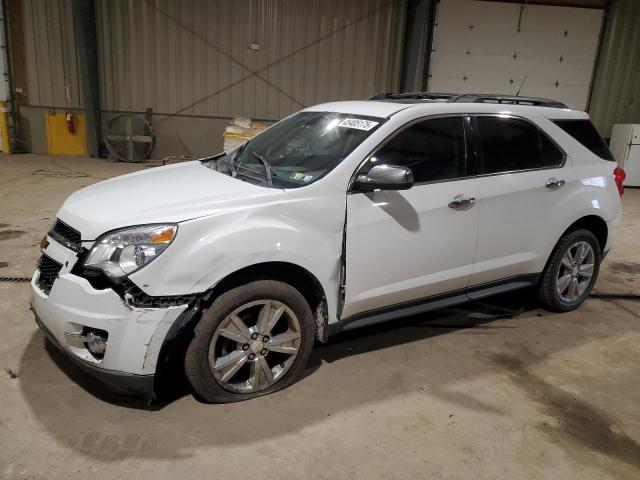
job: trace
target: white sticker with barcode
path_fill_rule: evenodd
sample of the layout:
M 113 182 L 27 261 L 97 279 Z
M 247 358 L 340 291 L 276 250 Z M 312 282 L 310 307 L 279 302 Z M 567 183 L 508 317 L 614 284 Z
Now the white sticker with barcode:
M 375 127 L 379 122 L 353 118 L 346 118 L 336 125 L 338 126 L 336 127 L 351 128 L 368 131 Z

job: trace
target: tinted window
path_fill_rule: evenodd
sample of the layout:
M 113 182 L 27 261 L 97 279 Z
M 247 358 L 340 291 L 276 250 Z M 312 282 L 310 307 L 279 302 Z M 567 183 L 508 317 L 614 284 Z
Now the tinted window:
M 605 143 L 593 125 L 590 120 L 557 120 L 553 122 L 561 128 L 593 153 L 603 159 L 610 161 L 616 161 Z
M 415 183 L 437 181 L 461 177 L 465 175 L 465 147 L 463 121 L 463 117 L 449 117 L 427 120 L 416 124 L 402 131 L 392 139 L 373 155 L 362 173 L 366 173 L 368 169 L 377 164 L 383 164 L 408 167 L 412 169 Z
M 524 120 L 506 117 L 478 116 L 477 121 L 483 156 L 483 163 L 480 173 L 486 174 L 559 166 L 563 160 L 563 154 L 553 143 L 550 139 L 535 126 Z

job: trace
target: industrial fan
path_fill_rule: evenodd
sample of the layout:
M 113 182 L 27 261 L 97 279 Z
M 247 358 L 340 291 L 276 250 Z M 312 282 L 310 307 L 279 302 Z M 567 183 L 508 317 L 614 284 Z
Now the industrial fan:
M 132 162 L 144 162 L 149 158 L 155 144 L 155 138 L 151 124 L 143 117 L 138 115 L 125 113 L 116 116 L 108 123 L 104 140 L 106 146 L 109 152 L 109 157 L 115 161 Z

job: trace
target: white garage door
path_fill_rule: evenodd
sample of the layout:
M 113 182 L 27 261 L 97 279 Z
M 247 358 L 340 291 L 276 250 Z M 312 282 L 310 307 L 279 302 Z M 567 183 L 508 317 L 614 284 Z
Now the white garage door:
M 583 110 L 586 105 L 595 58 L 603 12 L 597 9 L 528 5 L 523 8 L 518 4 L 468 0 L 440 0 L 437 11 L 428 90 L 436 92 L 515 94 L 526 76 L 520 95 L 546 97 L 559 100 L 574 108 Z

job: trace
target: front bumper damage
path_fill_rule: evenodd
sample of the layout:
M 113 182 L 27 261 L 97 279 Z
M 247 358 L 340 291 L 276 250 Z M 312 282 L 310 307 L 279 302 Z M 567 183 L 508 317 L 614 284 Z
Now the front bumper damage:
M 149 399 L 155 398 L 155 379 L 153 374 L 145 375 L 137 375 L 95 367 L 87 362 L 83 361 L 73 354 L 58 342 L 56 338 L 39 317 L 34 312 L 35 321 L 50 342 L 61 352 L 75 364 L 82 369 L 85 373 L 107 385 L 115 392 L 125 394 L 137 395 Z
M 113 390 L 121 393 L 141 395 L 150 398 L 154 397 L 154 378 L 167 333 L 178 318 L 188 307 L 187 303 L 160 308 L 134 307 L 127 303 L 112 288 L 96 289 L 86 279 L 71 273 L 74 263 L 78 260 L 75 253 L 52 241 L 43 253 L 62 266 L 49 291 L 45 293 L 39 281 L 40 270 L 36 271 L 31 282 L 31 305 L 37 324 L 56 347 L 87 373 L 110 386 Z M 108 333 L 104 356 L 97 356 L 91 353 L 82 335 L 93 329 Z

